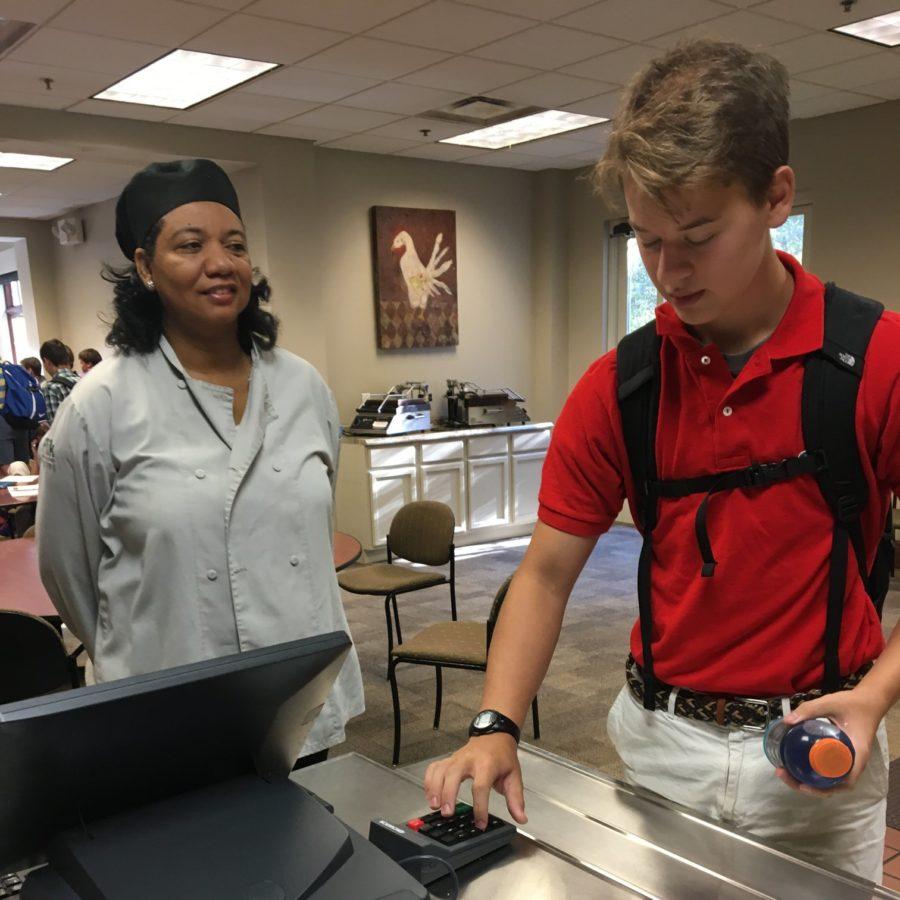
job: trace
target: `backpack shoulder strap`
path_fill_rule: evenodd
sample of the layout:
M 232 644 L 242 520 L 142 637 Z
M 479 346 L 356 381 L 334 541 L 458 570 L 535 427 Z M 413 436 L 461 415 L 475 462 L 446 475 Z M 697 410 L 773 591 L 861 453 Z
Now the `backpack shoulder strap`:
M 644 527 L 655 525 L 655 510 L 648 513 L 648 484 L 657 478 L 655 448 L 660 386 L 660 339 L 656 333 L 655 321 L 651 321 L 628 335 L 618 344 L 616 359 L 617 381 L 617 399 L 622 421 L 623 435 L 636 494 L 637 508 L 633 511 Z
M 872 597 L 872 591 L 859 516 L 868 500 L 868 491 L 858 450 L 855 419 L 857 398 L 870 338 L 883 311 L 882 305 L 838 288 L 830 282 L 825 290 L 823 347 L 806 359 L 801 400 L 802 429 L 806 451 L 817 456 L 819 461 L 816 477 L 820 490 L 834 517 L 825 628 L 824 691 L 838 691 L 840 676 L 839 649 L 849 547 L 853 549 L 864 585 Z M 878 599 L 871 597 L 878 609 Z
M 803 435 L 807 451 L 819 451 L 824 463 L 818 485 L 836 518 L 846 525 L 857 520 L 867 501 L 867 487 L 858 451 L 855 421 L 857 395 L 864 367 L 865 356 L 872 333 L 883 311 L 883 306 L 875 301 L 854 294 L 828 283 L 825 293 L 824 339 L 821 350 L 809 356 L 806 362 L 801 402 Z

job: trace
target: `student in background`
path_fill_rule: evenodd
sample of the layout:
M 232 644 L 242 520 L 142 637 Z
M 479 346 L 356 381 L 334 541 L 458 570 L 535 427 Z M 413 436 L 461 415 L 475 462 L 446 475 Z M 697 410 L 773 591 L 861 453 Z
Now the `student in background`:
M 24 368 L 38 381 L 43 391 L 44 385 L 42 368 L 40 359 L 33 357 L 27 357 L 20 360 L 20 365 Z
M 78 376 L 73 370 L 73 366 L 71 350 L 58 339 L 52 339 L 43 343 L 40 349 L 41 360 L 48 376 L 44 390 L 47 409 L 47 421 L 52 423 L 60 405 L 73 390 L 78 381 Z
M 88 348 L 79 352 L 78 357 L 82 375 L 86 374 L 95 366 L 102 361 L 102 356 L 95 348 Z

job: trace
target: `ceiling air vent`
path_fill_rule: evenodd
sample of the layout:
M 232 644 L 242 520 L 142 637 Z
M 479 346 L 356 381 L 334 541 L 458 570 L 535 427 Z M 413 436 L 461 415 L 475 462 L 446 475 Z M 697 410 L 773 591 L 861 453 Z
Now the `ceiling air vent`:
M 522 116 L 541 111 L 540 107 L 518 105 L 509 101 L 482 96 L 472 96 L 453 103 L 445 107 L 423 113 L 424 117 L 459 123 L 478 125 L 485 127 L 505 122 Z
M 34 23 L 21 21 L 0 17 L 0 54 L 4 53 L 18 42 L 35 27 Z

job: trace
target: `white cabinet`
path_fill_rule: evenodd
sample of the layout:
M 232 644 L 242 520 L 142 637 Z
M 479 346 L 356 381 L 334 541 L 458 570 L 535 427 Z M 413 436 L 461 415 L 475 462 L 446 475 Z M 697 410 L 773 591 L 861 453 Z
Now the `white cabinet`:
M 469 489 L 469 529 L 476 529 L 508 525 L 510 520 L 509 473 L 509 460 L 507 455 L 497 457 L 471 458 L 468 463 Z
M 543 465 L 546 456 L 546 452 L 533 452 L 529 453 L 514 454 L 512 458 L 512 471 L 513 521 L 517 523 L 526 522 L 534 523 L 537 519 L 538 505 L 538 496 Z
M 466 520 L 467 498 L 465 471 L 465 463 L 461 460 L 451 462 L 423 464 L 420 470 L 419 499 L 438 501 L 446 504 L 452 509 L 456 524 L 455 531 L 457 535 L 466 530 L 467 524 Z
M 457 545 L 529 534 L 537 517 L 537 498 L 542 465 L 550 438 L 552 422 L 490 429 L 469 429 L 443 433 L 427 433 L 391 438 L 343 437 L 336 495 L 336 528 L 358 537 L 371 560 L 384 546 L 391 521 L 402 506 L 415 500 L 436 500 L 447 504 L 455 512 Z
M 392 519 L 404 505 L 418 499 L 416 467 L 377 469 L 370 471 L 370 499 L 373 545 L 384 545 Z

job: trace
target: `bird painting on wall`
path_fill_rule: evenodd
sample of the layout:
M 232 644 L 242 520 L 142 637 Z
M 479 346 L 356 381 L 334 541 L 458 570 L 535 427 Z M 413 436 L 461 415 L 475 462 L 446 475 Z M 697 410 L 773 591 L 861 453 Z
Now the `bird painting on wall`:
M 394 237 L 391 247 L 392 251 L 400 251 L 399 267 L 405 285 L 408 301 L 413 308 L 424 310 L 430 298 L 436 296 L 442 291 L 449 295 L 451 291 L 447 284 L 438 277 L 453 266 L 453 259 L 442 260 L 448 251 L 448 247 L 442 246 L 443 234 L 438 232 L 427 266 L 423 264 L 417 252 L 412 238 L 408 231 L 402 230 Z
M 457 346 L 459 342 L 458 275 L 460 265 L 456 231 L 456 212 L 452 210 L 376 206 L 371 208 L 377 343 L 379 350 L 398 351 Z

